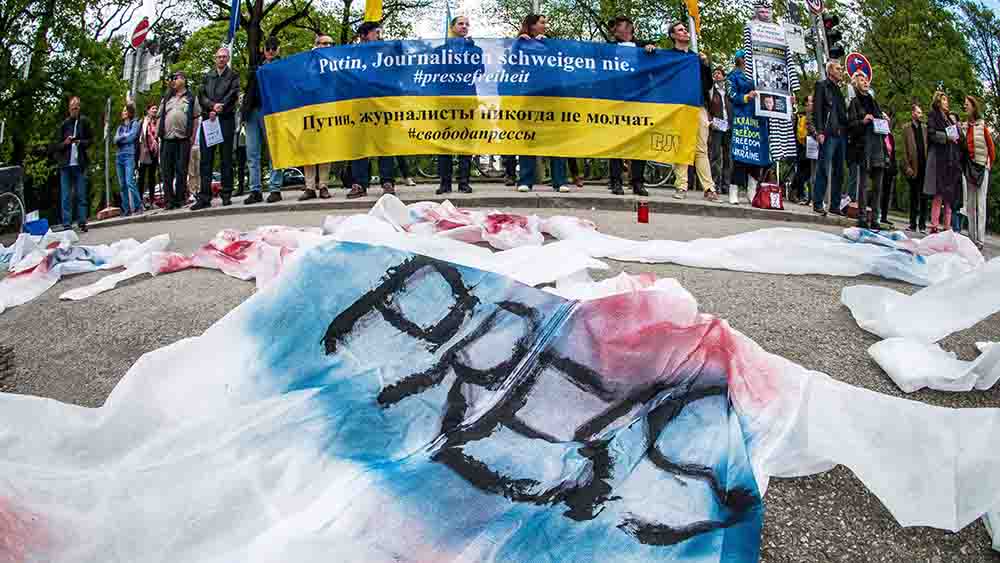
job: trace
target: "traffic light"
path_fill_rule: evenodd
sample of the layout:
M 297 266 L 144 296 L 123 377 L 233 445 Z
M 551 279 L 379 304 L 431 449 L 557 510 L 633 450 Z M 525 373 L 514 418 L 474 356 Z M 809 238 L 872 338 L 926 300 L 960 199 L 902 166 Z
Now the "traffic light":
M 845 48 L 839 44 L 843 37 L 841 32 L 835 28 L 840 24 L 840 17 L 834 14 L 824 14 L 822 18 L 825 32 L 828 58 L 833 59 L 841 59 L 845 54 Z

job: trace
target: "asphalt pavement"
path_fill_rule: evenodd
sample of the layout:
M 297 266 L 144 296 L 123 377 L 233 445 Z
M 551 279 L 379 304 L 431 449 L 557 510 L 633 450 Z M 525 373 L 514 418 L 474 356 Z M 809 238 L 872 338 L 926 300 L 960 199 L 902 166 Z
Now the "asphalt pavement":
M 193 270 L 132 280 L 114 290 L 81 302 L 60 302 L 57 295 L 68 289 L 92 283 L 105 273 L 68 277 L 36 301 L 0 314 L 0 343 L 14 346 L 14 369 L 5 376 L 0 372 L 0 391 L 38 395 L 84 406 L 99 406 L 140 355 L 185 337 L 197 336 L 253 293 L 254 284 L 230 278 L 217 271 Z M 861 283 L 880 285 L 911 293 L 919 288 L 874 277 L 789 276 L 709 270 L 671 265 L 626 264 L 608 261 L 613 268 L 594 277 L 643 272 L 675 278 L 698 299 L 701 311 L 718 315 L 771 352 L 842 381 L 895 396 L 905 396 L 865 353 L 878 338 L 861 330 L 838 300 L 842 287 Z M 998 562 L 1000 555 L 990 549 L 989 537 L 980 521 L 955 534 L 927 528 L 902 528 L 849 470 L 839 467 L 824 474 L 803 478 L 773 480 L 765 498 L 766 512 L 761 561 L 772 563 L 811 562 Z M 247 229 L 263 225 L 320 226 L 328 209 L 301 209 L 222 216 L 184 216 L 183 220 L 141 221 L 94 229 L 81 237 L 84 243 L 106 243 L 129 237 L 143 239 L 165 232 L 172 234 L 173 249 L 189 253 L 224 227 Z M 680 240 L 723 236 L 773 226 L 792 226 L 788 222 L 741 218 L 723 218 L 653 213 L 649 224 L 637 224 L 635 212 L 539 208 L 513 210 L 514 212 L 576 215 L 594 220 L 602 231 L 635 239 L 660 238 Z M 921 391 L 905 397 L 929 404 L 953 407 L 1000 407 L 1000 390 L 959 393 Z M 975 341 L 999 339 L 1000 315 L 995 315 L 970 329 L 949 336 L 940 344 L 967 360 L 976 357 Z M 836 226 L 809 225 L 836 233 Z

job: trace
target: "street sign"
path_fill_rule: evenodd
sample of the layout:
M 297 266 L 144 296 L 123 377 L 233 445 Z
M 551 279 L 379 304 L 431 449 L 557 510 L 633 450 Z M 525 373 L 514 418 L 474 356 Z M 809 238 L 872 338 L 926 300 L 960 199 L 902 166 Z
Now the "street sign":
M 872 67 L 868 59 L 862 54 L 856 52 L 852 52 L 846 56 L 846 67 L 849 77 L 853 77 L 856 72 L 860 70 L 862 72 L 866 75 L 869 81 L 871 81 L 873 77 L 873 72 Z
M 811 12 L 815 14 L 821 14 L 824 10 L 824 0 L 806 0 L 806 4 L 807 4 Z
M 131 82 L 135 65 L 136 55 L 136 51 L 128 51 L 125 55 L 123 70 L 122 80 L 125 81 Z
M 159 82 L 162 72 L 163 54 L 152 56 L 145 60 L 140 76 L 139 85 L 138 89 L 141 91 L 148 91 L 151 87 Z
M 806 54 L 808 51 L 805 40 L 805 34 L 804 29 L 800 26 L 786 22 L 784 26 L 787 44 L 791 52 L 799 54 Z
M 131 43 L 132 47 L 138 49 L 139 47 L 145 40 L 149 31 L 150 24 L 148 18 L 144 17 L 136 27 L 132 35 Z

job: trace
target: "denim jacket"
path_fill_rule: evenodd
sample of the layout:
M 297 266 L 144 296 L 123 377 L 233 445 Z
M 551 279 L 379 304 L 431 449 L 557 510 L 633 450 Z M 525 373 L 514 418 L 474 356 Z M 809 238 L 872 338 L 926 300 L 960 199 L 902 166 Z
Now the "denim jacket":
M 140 129 L 140 125 L 138 120 L 133 119 L 125 123 L 120 124 L 115 134 L 114 141 L 117 148 L 118 158 L 135 157 L 136 145 Z

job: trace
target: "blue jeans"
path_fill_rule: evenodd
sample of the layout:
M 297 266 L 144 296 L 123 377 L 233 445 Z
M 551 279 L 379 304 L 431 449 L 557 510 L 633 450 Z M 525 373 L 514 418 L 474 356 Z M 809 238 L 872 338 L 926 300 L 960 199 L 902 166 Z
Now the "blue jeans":
M 537 157 L 533 156 L 519 156 L 518 161 L 520 168 L 520 173 L 518 181 L 518 185 L 533 187 L 536 180 Z M 558 188 L 566 183 L 566 159 L 557 157 L 550 157 L 552 188 Z
M 68 166 L 60 168 L 61 207 L 62 224 L 66 226 L 72 224 L 75 210 L 79 224 L 86 224 L 89 213 L 89 204 L 87 196 L 87 180 L 85 171 L 79 166 Z M 75 191 L 75 209 L 74 208 L 72 195 Z
M 252 193 L 261 191 L 261 163 L 263 148 L 266 142 L 266 134 L 262 111 L 258 108 L 251 111 L 248 115 L 245 125 L 247 162 L 249 170 L 249 187 Z M 283 177 L 281 170 L 271 170 L 269 192 L 280 191 Z
M 957 233 L 961 233 L 963 225 L 963 215 L 958 211 L 953 208 L 952 215 L 952 219 L 951 223 L 953 231 Z
M 830 179 L 831 208 L 839 210 L 843 180 L 846 140 L 845 136 L 830 136 L 825 139 L 820 151 L 820 158 L 817 169 L 814 193 L 814 209 L 821 209 L 824 204 L 828 182 Z
M 117 176 L 120 189 L 122 211 L 124 216 L 143 211 L 141 195 L 138 190 L 136 180 L 134 173 L 135 159 L 133 155 L 119 155 L 116 159 Z

